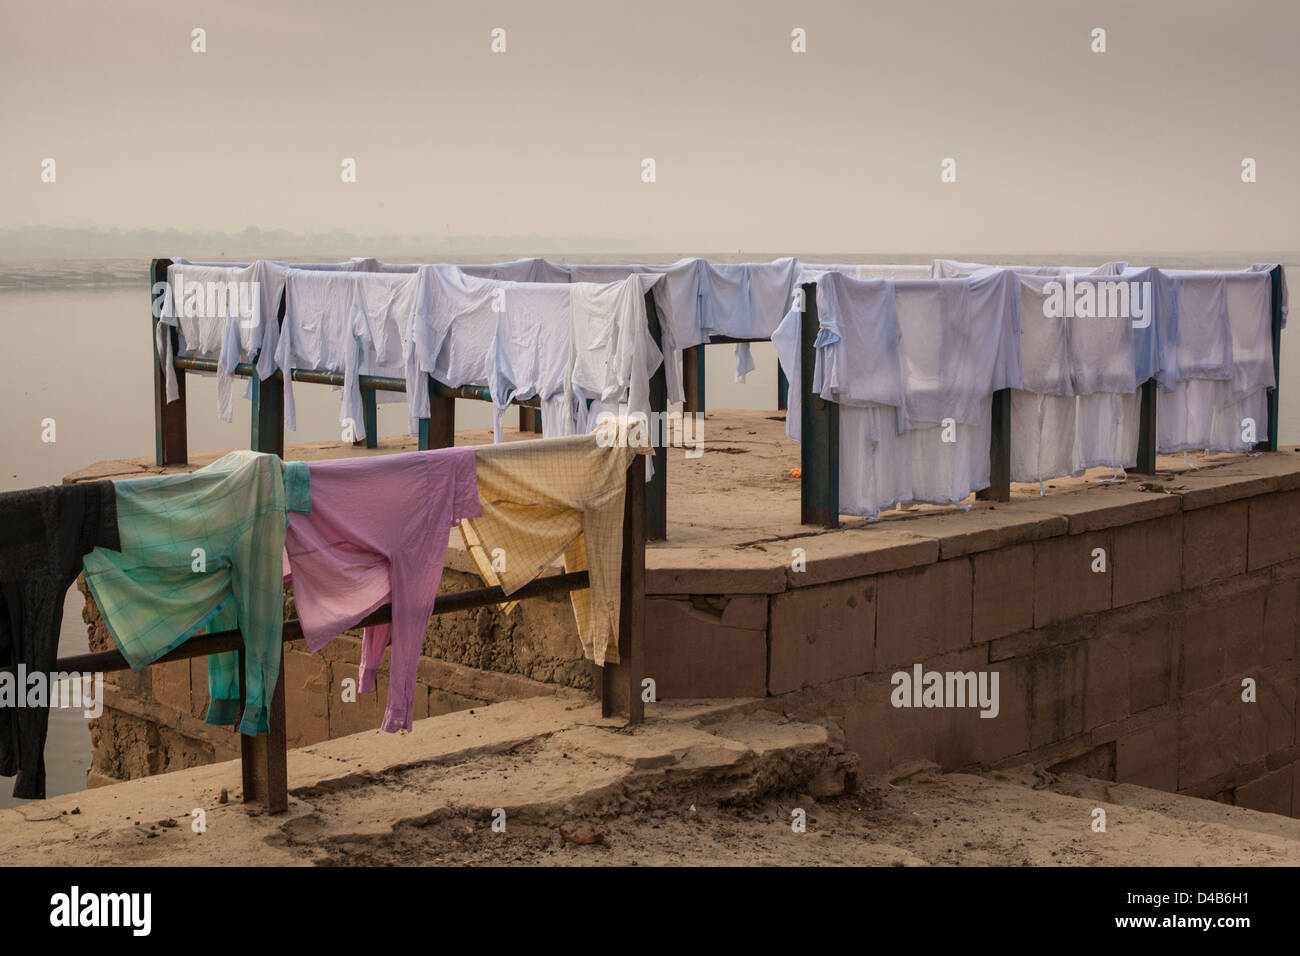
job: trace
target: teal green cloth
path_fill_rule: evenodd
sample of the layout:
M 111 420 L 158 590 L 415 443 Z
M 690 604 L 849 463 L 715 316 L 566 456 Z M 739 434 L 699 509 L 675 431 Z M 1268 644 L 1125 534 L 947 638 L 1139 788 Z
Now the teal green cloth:
M 245 707 L 238 731 L 248 735 L 268 732 L 269 703 L 279 674 L 283 620 L 282 554 L 289 511 L 310 512 L 310 480 L 306 462 L 283 463 L 277 456 L 238 450 L 195 472 L 115 482 L 121 550 L 96 549 L 84 558 L 84 576 L 108 629 L 134 671 L 138 671 L 204 629 L 214 632 L 239 624 L 245 648 Z M 233 653 L 209 657 L 210 690 L 213 702 L 208 721 L 232 723 L 240 691 Z
M 209 706 L 205 719 L 208 724 L 223 726 L 234 726 L 239 720 L 239 704 L 240 694 L 237 651 L 208 655 Z M 238 628 L 238 615 L 233 601 L 226 603 L 205 628 L 206 633 L 217 633 Z

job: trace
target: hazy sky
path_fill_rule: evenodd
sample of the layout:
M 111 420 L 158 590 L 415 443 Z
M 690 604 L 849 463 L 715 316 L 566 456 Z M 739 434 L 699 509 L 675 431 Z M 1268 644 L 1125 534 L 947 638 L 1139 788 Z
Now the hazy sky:
M 238 231 L 250 225 L 311 233 L 345 229 L 359 234 L 605 236 L 686 250 L 1002 251 L 1293 250 L 1300 207 L 1299 2 L 1252 0 L 829 2 L 611 2 L 189 2 L 0 0 L 0 223 Z M 358 182 L 340 181 L 342 158 L 356 158 Z M 957 183 L 939 182 L 944 157 L 957 161 Z M 1242 158 L 1257 160 L 1258 182 L 1241 182 Z M 206 29 L 207 53 L 191 53 L 191 30 Z M 807 30 L 807 53 L 791 52 L 791 30 Z M 1094 27 L 1106 29 L 1107 53 L 1090 52 Z M 57 161 L 57 183 L 40 182 L 45 157 Z M 640 182 L 644 157 L 657 163 L 657 183 Z M 506 30 L 506 53 L 492 54 L 490 32 Z

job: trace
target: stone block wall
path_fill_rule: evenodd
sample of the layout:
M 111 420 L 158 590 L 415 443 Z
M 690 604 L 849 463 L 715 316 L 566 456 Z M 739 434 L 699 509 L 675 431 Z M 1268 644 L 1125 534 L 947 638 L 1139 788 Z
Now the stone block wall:
M 1248 485 L 1212 494 L 1145 494 L 1124 490 L 1093 495 L 1094 508 L 1048 499 L 984 514 L 984 535 L 950 535 L 928 519 L 850 533 L 898 535 L 894 546 L 873 551 L 874 572 L 831 581 L 824 569 L 813 584 L 806 578 L 820 547 L 816 535 L 801 542 L 808 571 L 790 571 L 784 587 L 767 594 L 767 629 L 745 640 L 708 608 L 750 607 L 753 621 L 763 620 L 756 595 L 663 595 L 648 602 L 647 670 L 663 697 L 759 693 L 758 647 L 766 639 L 766 692 L 794 717 L 832 721 L 867 774 L 923 758 L 949 769 L 1037 763 L 1300 817 L 1300 491 L 1252 493 Z M 981 718 L 973 708 L 901 708 L 891 705 L 892 676 L 920 664 L 924 672 L 997 672 L 1001 708 L 996 718 Z M 1055 511 L 1054 521 L 1040 522 L 1027 511 Z

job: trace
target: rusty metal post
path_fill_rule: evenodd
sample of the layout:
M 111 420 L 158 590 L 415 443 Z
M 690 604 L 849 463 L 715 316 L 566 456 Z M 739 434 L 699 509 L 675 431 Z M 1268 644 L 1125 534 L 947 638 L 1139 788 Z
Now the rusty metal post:
M 426 376 L 427 387 L 429 392 L 430 418 L 419 420 L 419 437 L 418 446 L 420 450 L 453 447 L 455 434 L 455 398 L 437 394 L 435 380 L 430 376 Z
M 361 397 L 365 438 L 354 442 L 354 446 L 363 444 L 367 449 L 376 449 L 378 445 L 377 400 L 377 392 L 372 389 L 362 388 Z
M 259 802 L 265 805 L 270 813 L 286 812 L 288 805 L 287 768 L 287 732 L 283 651 L 281 646 L 281 658 L 278 678 L 272 697 L 268 715 L 269 733 L 254 736 L 240 735 L 243 802 Z M 241 693 L 240 708 L 241 714 L 246 704 L 245 663 L 245 651 L 241 650 L 238 656 Z
M 603 717 L 625 712 L 629 725 L 641 723 L 644 718 L 644 702 L 641 695 L 644 671 L 645 593 L 645 534 L 646 518 L 645 495 L 646 484 L 644 458 L 637 454 L 626 472 L 626 480 L 620 589 L 620 613 L 618 641 L 620 662 L 596 668 Z
M 540 409 L 535 409 L 530 406 L 519 405 L 519 432 L 542 434 L 542 427 Z

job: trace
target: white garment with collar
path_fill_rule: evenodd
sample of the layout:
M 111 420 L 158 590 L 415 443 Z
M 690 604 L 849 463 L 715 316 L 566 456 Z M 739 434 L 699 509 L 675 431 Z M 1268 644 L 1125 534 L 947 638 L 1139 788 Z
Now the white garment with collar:
M 1268 436 L 1267 389 L 1275 385 L 1272 332 L 1272 289 L 1268 266 L 1256 266 L 1246 270 L 1223 272 L 1168 270 L 1178 292 L 1178 354 L 1181 365 L 1179 381 L 1170 395 L 1160 394 L 1157 411 L 1158 449 L 1161 453 L 1196 450 L 1244 452 Z M 1221 358 L 1226 351 L 1229 356 L 1226 379 Z M 1191 356 L 1203 355 L 1198 362 Z
M 1138 281 L 1106 271 L 1106 275 L 1069 273 L 1045 280 L 1053 285 L 1053 309 L 1064 314 L 1069 363 L 1067 392 L 1039 395 L 1037 427 L 1016 414 L 1018 404 L 1013 400 L 1012 446 L 1026 445 L 1024 459 L 1035 459 L 1038 471 L 1013 469 L 1013 480 L 1034 481 L 1079 474 L 1091 466 L 1130 467 L 1136 464 L 1139 412 L 1136 344 L 1134 322 L 1144 323 L 1152 291 Z M 1037 294 L 1044 281 L 1042 276 L 1022 277 L 1022 282 Z M 1019 411 L 1026 412 L 1029 403 L 1021 398 Z
M 912 476 L 911 501 L 920 503 L 955 504 L 989 484 L 993 391 L 1021 385 L 1020 338 L 1023 331 L 1019 283 L 1013 273 L 992 269 L 965 279 L 894 282 L 904 368 L 904 402 L 899 424 L 909 432 Z
M 700 326 L 705 333 L 733 338 L 758 340 L 769 339 L 786 314 L 792 299 L 799 262 L 793 258 L 782 258 L 769 263 L 718 264 L 703 263 Z M 735 348 L 735 380 L 742 383 L 754 366 L 748 342 L 737 342 Z
M 488 387 L 490 380 L 493 349 L 500 311 L 510 307 L 512 282 L 470 276 L 455 265 L 421 266 L 416 275 L 409 331 L 405 346 L 405 362 L 410 434 L 417 434 L 419 419 L 429 417 L 430 411 L 426 374 L 452 389 L 472 385 Z
M 232 416 L 232 389 L 234 368 L 240 363 L 256 360 L 258 378 L 264 379 L 274 372 L 279 335 L 279 312 L 288 272 L 292 268 L 316 272 L 346 272 L 364 269 L 366 260 L 354 260 L 343 263 L 315 263 L 296 266 L 280 261 L 260 260 L 250 263 L 193 262 L 179 257 L 172 260 L 168 274 L 186 275 L 184 282 L 233 281 L 254 283 L 257 289 L 256 304 L 250 315 L 240 317 L 239 323 L 220 321 L 212 316 L 193 321 L 173 312 L 165 313 L 163 325 L 175 325 L 196 347 L 182 352 L 185 356 L 218 360 L 218 412 L 223 420 L 230 421 Z M 170 337 L 158 332 L 156 345 L 163 360 L 167 399 L 174 402 L 179 394 L 170 348 Z M 247 398 L 251 387 L 251 379 L 244 390 Z M 213 346 L 214 336 L 220 336 L 220 344 Z
M 612 283 L 575 283 L 571 285 L 572 358 L 568 390 L 572 398 L 577 431 L 592 431 L 600 413 L 650 416 L 649 381 L 664 358 L 649 333 L 644 296 L 660 279 L 660 275 L 634 274 L 621 281 Z
M 660 275 L 636 274 L 616 283 L 526 283 L 469 276 L 455 266 L 428 266 L 417 272 L 406 357 L 412 433 L 429 413 L 425 374 L 450 387 L 477 385 L 491 388 L 499 416 L 512 397 L 543 397 L 544 432 L 557 435 L 588 431 L 600 410 L 616 412 L 625 401 L 629 411 L 649 413 L 649 380 L 662 358 L 649 333 L 643 295 L 660 281 Z M 567 324 L 567 332 L 548 337 L 545 330 L 556 323 Z
M 174 365 L 175 357 L 190 357 L 217 361 L 218 415 L 226 422 L 232 421 L 234 370 L 239 363 L 257 361 L 256 373 L 264 380 L 273 370 L 273 356 L 278 336 L 278 293 L 274 307 L 268 313 L 266 289 L 260 285 L 264 273 L 259 264 L 240 266 L 192 264 L 184 260 L 173 260 L 167 271 L 167 285 L 159 321 L 155 329 L 155 345 L 163 370 L 167 402 L 179 400 L 179 388 Z M 171 328 L 177 329 L 179 356 L 172 354 Z
M 817 358 L 811 390 L 827 400 L 843 405 L 878 406 L 900 409 L 904 404 L 905 367 L 897 303 L 893 283 L 885 280 L 858 281 L 837 273 L 825 273 L 817 285 L 816 301 L 819 329 L 816 340 Z M 797 339 L 792 340 L 785 332 L 786 322 L 773 334 L 783 366 L 790 362 L 786 375 L 791 384 L 791 400 L 797 390 L 792 386 L 799 377 Z M 791 407 L 786 420 L 799 418 L 797 405 Z M 896 421 L 891 427 L 899 431 Z
M 1020 307 L 1015 277 L 998 269 L 973 279 L 938 281 L 855 280 L 831 267 L 809 266 L 801 274 L 801 280 L 815 282 L 818 320 L 817 357 L 812 390 L 826 399 L 845 404 L 886 405 L 899 408 L 898 427 L 940 423 L 948 417 L 963 425 L 980 422 L 991 391 L 1021 386 Z M 792 309 L 771 337 L 790 385 L 787 436 L 799 441 L 801 395 L 799 360 L 801 314 Z
M 342 373 L 340 424 L 351 424 L 356 439 L 366 438 L 359 375 L 403 378 L 405 345 L 415 288 L 415 276 L 408 274 L 288 269 L 286 276 L 284 319 L 274 359 L 284 378 L 284 415 L 286 428 L 296 430 L 296 406 L 292 373 L 293 368 Z
M 664 278 L 653 286 L 653 297 L 660 323 L 661 343 L 669 402 L 684 402 L 680 357 L 682 350 L 705 343 L 708 335 L 700 329 L 700 299 L 701 277 L 704 259 L 682 259 L 670 265 L 571 265 L 567 267 L 572 282 L 588 282 L 605 283 L 621 280 L 632 274 L 660 275 Z

